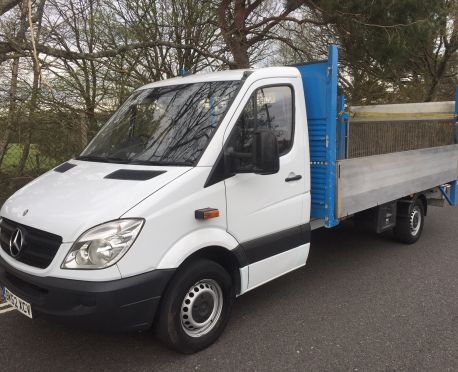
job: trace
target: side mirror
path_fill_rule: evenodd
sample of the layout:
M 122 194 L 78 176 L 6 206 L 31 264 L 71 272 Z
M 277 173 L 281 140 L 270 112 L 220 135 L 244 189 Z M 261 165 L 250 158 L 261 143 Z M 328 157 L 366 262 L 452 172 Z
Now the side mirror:
M 239 173 L 253 173 L 263 175 L 276 174 L 279 170 L 279 156 L 277 138 L 270 129 L 258 129 L 253 134 L 253 140 L 250 152 L 238 152 L 229 146 L 225 152 L 225 156 L 226 172 L 231 175 Z
M 254 133 L 253 154 L 254 166 L 253 170 L 255 174 L 266 175 L 278 173 L 280 167 L 279 162 L 279 155 L 277 138 L 271 130 L 267 129 L 259 129 Z

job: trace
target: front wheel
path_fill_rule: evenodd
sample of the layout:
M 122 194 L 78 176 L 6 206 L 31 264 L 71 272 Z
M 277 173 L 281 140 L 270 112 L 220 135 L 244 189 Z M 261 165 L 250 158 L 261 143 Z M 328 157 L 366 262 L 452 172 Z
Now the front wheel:
M 394 230 L 395 237 L 401 242 L 407 244 L 412 244 L 416 242 L 420 237 L 424 226 L 424 208 L 422 202 L 418 199 L 409 204 L 406 216 L 398 216 Z
M 222 333 L 228 321 L 235 295 L 233 289 L 231 277 L 223 267 L 217 263 L 209 260 L 200 259 L 191 262 L 179 270 L 171 282 L 164 296 L 157 321 L 157 335 L 165 343 L 172 348 L 183 353 L 194 353 L 211 345 Z

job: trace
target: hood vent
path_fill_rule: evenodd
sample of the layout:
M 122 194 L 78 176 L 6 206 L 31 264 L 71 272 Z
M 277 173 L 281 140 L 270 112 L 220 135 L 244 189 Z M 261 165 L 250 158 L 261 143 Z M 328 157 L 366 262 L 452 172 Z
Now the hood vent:
M 103 178 L 107 179 L 128 180 L 143 181 L 151 179 L 162 174 L 167 171 L 160 171 L 140 170 L 121 169 L 111 173 Z
M 61 173 L 63 173 L 77 166 L 76 164 L 72 164 L 67 162 L 65 162 L 54 169 L 54 171 Z

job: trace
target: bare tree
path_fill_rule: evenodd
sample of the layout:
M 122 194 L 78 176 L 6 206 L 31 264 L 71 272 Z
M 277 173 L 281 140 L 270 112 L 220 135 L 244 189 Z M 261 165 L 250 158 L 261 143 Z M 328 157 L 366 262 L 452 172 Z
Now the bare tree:
M 16 6 L 20 4 L 22 0 L 0 0 L 0 15 L 4 14 L 5 13 Z
M 27 123 L 25 136 L 25 140 L 22 147 L 22 152 L 17 171 L 19 175 L 22 174 L 29 156 L 32 136 L 32 132 L 35 121 L 34 119 L 35 113 L 38 108 L 38 102 L 40 90 L 41 65 L 35 50 L 32 60 L 33 79 L 31 91 L 31 97 L 29 103 L 28 117 L 26 123 Z M 31 0 L 27 0 L 29 29 L 30 28 L 32 34 L 33 46 L 39 40 L 42 26 L 42 20 L 45 2 L 47 0 L 40 0 L 37 4 L 34 18 L 32 14 L 32 7 Z M 34 29 L 33 21 L 32 17 L 35 19 L 36 28 Z
M 321 22 L 320 20 L 302 17 L 292 14 L 304 4 L 313 9 L 315 6 L 313 2 L 308 0 L 301 0 L 281 2 L 266 0 L 220 0 L 218 7 L 218 25 L 221 30 L 223 38 L 233 58 L 232 67 L 239 68 L 249 68 L 252 60 L 250 57 L 255 51 L 254 49 L 259 48 L 264 42 L 275 40 L 292 45 L 288 37 L 279 36 L 277 32 L 281 24 L 288 22 L 293 22 L 299 24 L 310 22 L 313 23 Z
M 458 64 L 458 3 L 455 1 L 444 0 L 442 8 L 443 12 L 440 16 L 437 25 L 436 34 L 433 36 L 434 40 L 428 45 L 423 45 L 422 55 L 422 59 L 426 68 L 425 74 L 426 80 L 426 88 L 424 98 L 425 101 L 433 101 L 436 97 L 441 83 L 448 78 L 456 78 L 458 75 L 458 70 L 456 67 Z M 412 58 L 413 62 L 416 59 Z
M 131 45 L 136 43 L 150 46 L 143 48 L 120 53 L 117 57 L 107 60 L 107 64 L 113 84 L 119 85 L 119 92 L 125 92 L 127 87 L 131 88 L 149 82 L 177 76 L 183 71 L 193 73 L 206 69 L 215 70 L 226 62 L 225 57 L 225 46 L 221 43 L 219 29 L 211 23 L 214 13 L 211 0 L 187 0 L 157 1 L 153 4 L 146 0 L 141 0 L 134 3 L 123 0 L 116 0 L 109 5 L 111 17 L 105 20 L 106 24 L 105 29 L 111 30 L 105 34 L 104 42 L 108 49 L 116 49 L 119 44 Z M 123 26 L 122 30 L 118 29 L 120 22 Z M 154 44 L 149 44 L 152 40 L 159 41 Z M 125 94 L 121 94 L 120 98 L 124 98 Z
M 230 68 L 244 68 L 254 65 L 285 64 L 323 58 L 330 42 L 339 44 L 342 56 L 340 83 L 350 94 L 354 102 L 363 102 L 363 97 L 369 97 L 369 102 L 447 98 L 445 91 L 457 81 L 458 65 L 457 9 L 456 0 L 426 0 L 422 2 L 382 0 L 375 2 L 371 0 L 159 0 L 45 0 L 0 1 L 0 15 L 11 9 L 0 20 L 0 77 L 4 83 L 0 89 L 0 163 L 9 142 L 21 144 L 24 150 L 18 165 L 19 172 L 27 170 L 26 163 L 37 147 L 54 161 L 78 152 L 106 119 L 135 88 L 146 83 L 176 76 L 185 71 L 192 73 Z M 59 147 L 47 146 L 47 135 L 54 136 L 53 143 L 66 144 Z M 27 12 L 26 4 L 34 11 Z
M 48 28 L 48 43 L 54 47 L 69 53 L 92 54 L 103 49 L 100 40 L 103 31 L 98 25 L 97 19 L 101 0 L 76 0 L 70 2 L 61 0 L 49 0 L 49 11 L 52 16 L 47 19 L 47 23 L 53 26 Z M 61 88 L 72 90 L 74 111 L 83 113 L 85 120 L 85 124 L 90 131 L 97 131 L 96 116 L 96 110 L 105 93 L 99 88 L 99 81 L 103 76 L 103 65 L 96 59 L 68 59 L 62 56 L 55 58 L 49 62 L 48 69 L 53 74 Z M 55 100 L 60 101 L 59 96 Z
M 0 135 L 0 166 L 3 160 L 9 140 L 12 128 L 14 127 L 17 120 L 17 105 L 18 83 L 19 72 L 20 56 L 16 55 L 12 58 L 11 72 L 10 89 L 9 93 L 8 116 L 5 128 Z M 25 37 L 27 29 L 27 0 L 22 0 L 21 10 L 18 14 L 19 28 L 15 34 L 13 30 L 6 30 L 6 32 L 11 31 L 12 33 L 10 37 L 16 42 L 21 42 Z

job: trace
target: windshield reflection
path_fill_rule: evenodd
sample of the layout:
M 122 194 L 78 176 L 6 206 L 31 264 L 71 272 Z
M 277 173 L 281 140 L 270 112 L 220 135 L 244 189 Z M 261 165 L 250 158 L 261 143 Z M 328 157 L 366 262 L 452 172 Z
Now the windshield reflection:
M 137 164 L 166 165 L 195 165 L 205 149 L 233 99 L 238 89 L 240 81 L 221 81 L 169 86 L 139 90 L 132 95 L 111 118 L 82 153 L 78 159 L 82 160 Z

